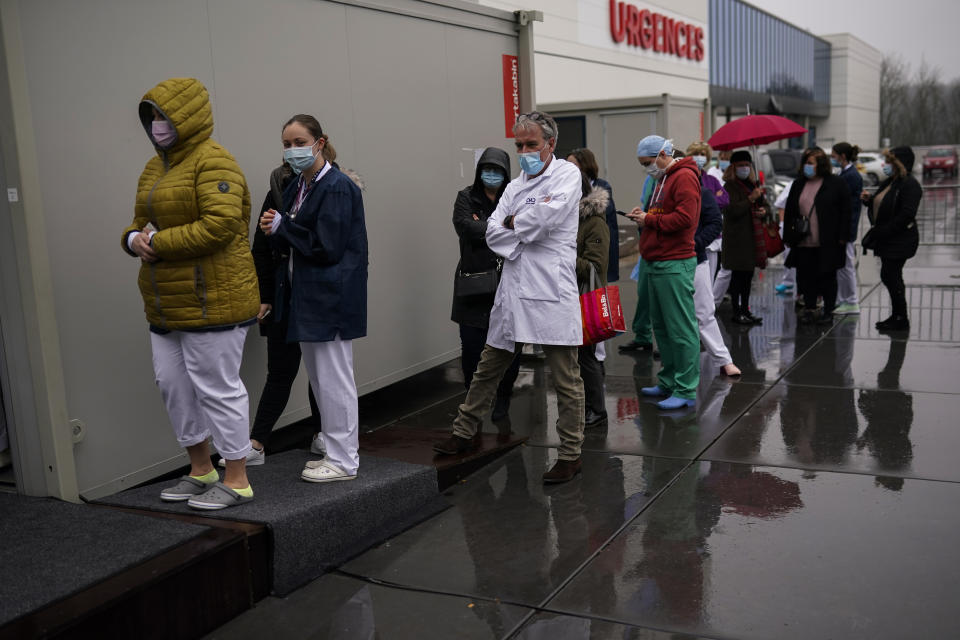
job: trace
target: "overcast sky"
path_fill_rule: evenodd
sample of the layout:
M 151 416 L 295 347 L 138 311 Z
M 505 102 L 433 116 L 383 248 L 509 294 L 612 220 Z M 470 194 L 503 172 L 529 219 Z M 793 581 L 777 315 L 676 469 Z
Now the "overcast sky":
M 815 34 L 850 33 L 884 53 L 899 53 L 915 72 L 924 57 L 928 63 L 940 66 L 942 80 L 960 79 L 960 0 L 912 0 L 905 2 L 890 0 L 871 0 L 867 2 L 852 2 L 848 0 L 749 0 L 751 4 Z

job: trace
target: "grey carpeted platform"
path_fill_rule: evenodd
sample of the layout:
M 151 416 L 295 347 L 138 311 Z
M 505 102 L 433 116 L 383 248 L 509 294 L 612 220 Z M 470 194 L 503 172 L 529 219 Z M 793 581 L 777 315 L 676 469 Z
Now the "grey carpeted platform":
M 64 502 L 49 498 L 35 498 L 0 492 L 0 626 L 30 612 L 57 601 L 182 544 L 207 531 L 207 527 Z
M 126 491 L 100 500 L 104 504 L 168 512 L 207 516 L 211 518 L 266 524 L 271 530 L 273 546 L 273 593 L 282 596 L 374 545 L 439 512 L 448 506 L 438 492 L 435 468 L 385 458 L 362 456 L 357 480 L 317 484 L 305 482 L 299 479 L 305 461 L 317 458 L 305 451 L 296 450 L 268 456 L 265 465 L 247 468 L 256 499 L 250 503 L 214 512 L 202 512 L 191 509 L 184 503 L 162 503 L 159 498 L 160 489 L 172 482 L 158 483 Z

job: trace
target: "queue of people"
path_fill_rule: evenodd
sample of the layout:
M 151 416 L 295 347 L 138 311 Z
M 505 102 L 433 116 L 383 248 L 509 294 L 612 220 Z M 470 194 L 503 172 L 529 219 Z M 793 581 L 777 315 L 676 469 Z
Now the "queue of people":
M 353 480 L 359 472 L 358 401 L 353 368 L 353 340 L 366 336 L 368 251 L 362 187 L 357 175 L 339 168 L 331 141 L 313 115 L 295 114 L 280 128 L 284 164 L 273 171 L 250 249 L 250 194 L 242 172 L 228 151 L 212 139 L 212 110 L 206 89 L 197 80 L 176 78 L 157 84 L 140 101 L 139 117 L 155 151 L 139 179 L 134 219 L 122 234 L 122 249 L 141 260 L 139 283 L 150 333 L 155 376 L 177 439 L 190 458 L 190 472 L 160 492 L 162 501 L 184 501 L 193 509 L 218 510 L 254 500 L 245 466 L 264 464 L 269 436 L 287 401 L 302 358 L 308 373 L 315 459 L 306 463 L 299 478 L 312 483 Z M 512 180 L 509 154 L 489 147 L 478 158 L 473 182 L 457 194 L 452 220 L 460 245 L 451 315 L 460 330 L 465 397 L 453 422 L 450 436 L 432 447 L 438 455 L 460 455 L 478 446 L 477 433 L 489 410 L 494 423 L 506 420 L 524 343 L 542 347 L 557 391 L 559 446 L 556 463 L 542 475 L 545 483 L 567 482 L 580 473 L 584 430 L 606 425 L 604 344 L 584 345 L 579 295 L 615 280 L 619 273 L 619 229 L 611 185 L 600 178 L 595 154 L 583 147 L 557 159 L 558 126 L 549 114 L 536 111 L 519 116 L 513 129 L 521 172 Z M 642 201 L 626 215 L 638 225 L 639 251 L 635 337 L 621 351 L 649 351 L 655 338 L 662 363 L 655 385 L 641 389 L 665 411 L 695 407 L 702 347 L 725 376 L 739 377 L 714 315 L 721 273 L 728 273 L 734 324 L 760 324 L 748 306 L 754 270 L 766 267 L 765 228 L 774 215 L 749 152 L 721 152 L 718 168 L 707 168 L 712 150 L 700 140 L 681 152 L 665 137 L 649 134 L 637 143 L 637 159 L 646 174 Z M 914 154 L 904 146 L 886 153 L 889 179 L 871 196 L 853 173 L 858 148 L 839 142 L 829 156 L 817 147 L 804 151 L 801 172 L 781 200 L 783 233 L 803 304 L 801 323 L 832 323 L 834 313 L 858 313 L 854 245 L 861 199 L 874 226 L 862 244 L 882 258 L 881 277 L 890 294 L 894 312 L 877 328 L 898 331 L 909 327 L 902 270 L 917 248 L 916 210 L 923 191 L 911 174 Z M 267 379 L 251 432 L 249 428 L 249 399 L 239 373 L 245 335 L 256 323 L 267 340 Z M 221 457 L 223 480 L 211 463 L 210 438 Z

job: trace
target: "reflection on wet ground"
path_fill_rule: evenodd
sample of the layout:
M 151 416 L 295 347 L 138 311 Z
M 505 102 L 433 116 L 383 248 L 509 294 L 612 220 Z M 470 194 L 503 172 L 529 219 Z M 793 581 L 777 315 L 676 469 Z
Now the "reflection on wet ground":
M 510 410 L 511 429 L 530 440 L 446 492 L 453 507 L 358 557 L 285 599 L 269 598 L 210 637 L 405 638 L 897 638 L 960 637 L 960 621 L 954 610 L 960 575 L 960 549 L 955 542 L 960 525 L 960 470 L 956 453 L 960 448 L 960 281 L 944 285 L 945 272 L 960 272 L 958 247 L 925 245 L 908 270 L 912 331 L 882 335 L 872 326 L 890 307 L 872 256 L 860 258 L 862 312 L 825 327 L 797 326 L 793 297 L 774 294 L 781 270 L 773 266 L 755 281 L 751 305 L 765 324 L 747 329 L 729 323 L 729 306 L 718 309 L 724 337 L 744 376 L 729 380 L 704 353 L 696 407 L 684 412 L 662 412 L 639 395 L 638 388 L 653 383 L 660 363 L 649 354 L 619 355 L 615 345 L 633 338 L 625 334 L 608 344 L 606 401 L 609 425 L 585 434 L 582 475 L 568 484 L 544 487 L 539 476 L 556 458 L 556 405 L 549 374 L 541 361 L 525 360 Z M 424 373 L 415 384 L 382 393 L 365 411 L 365 428 L 446 432 L 462 397 L 456 365 Z M 631 317 L 636 296 L 632 281 L 620 280 L 624 308 Z

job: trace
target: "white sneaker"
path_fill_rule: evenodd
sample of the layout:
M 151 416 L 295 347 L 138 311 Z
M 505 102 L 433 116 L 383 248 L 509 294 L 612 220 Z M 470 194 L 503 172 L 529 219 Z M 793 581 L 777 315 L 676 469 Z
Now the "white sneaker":
M 263 465 L 265 462 L 265 449 L 257 450 L 251 446 L 250 450 L 246 457 L 246 466 L 254 466 Z M 226 468 L 226 460 L 222 457 L 218 463 L 221 468 Z
M 855 303 L 847 303 L 838 305 L 834 310 L 833 313 L 837 315 L 858 315 L 860 311 L 859 305 Z
M 307 463 L 301 474 L 301 479 L 309 482 L 318 483 L 356 479 L 356 475 L 350 475 L 332 463 L 326 460 L 319 461 L 311 461 Z
M 324 456 L 326 455 L 326 451 L 324 445 L 321 433 L 317 433 L 311 440 L 310 452 L 315 455 Z

